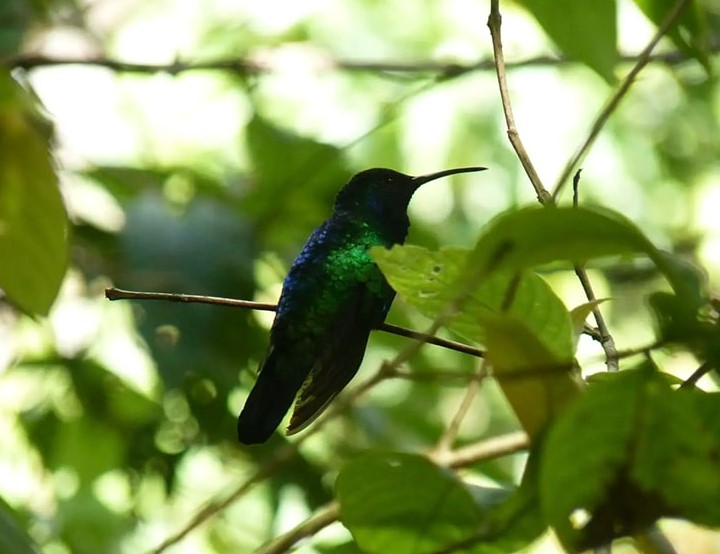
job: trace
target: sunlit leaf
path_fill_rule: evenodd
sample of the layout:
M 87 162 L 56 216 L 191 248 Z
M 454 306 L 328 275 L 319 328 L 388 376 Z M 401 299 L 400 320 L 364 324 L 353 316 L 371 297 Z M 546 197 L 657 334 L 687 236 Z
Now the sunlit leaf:
M 0 261 L 0 286 L 14 303 L 27 313 L 43 315 L 47 314 L 59 290 L 68 262 L 68 231 L 67 220 L 46 140 L 31 119 L 30 100 L 23 91 L 7 74 L 0 71 Z
M 574 0 L 522 0 L 522 4 L 529 10 L 548 35 L 567 57 L 581 61 L 594 70 L 608 82 L 614 82 L 613 68 L 617 58 L 616 0 L 597 0 L 590 2 L 578 2 Z
M 571 320 L 572 320 L 575 341 L 575 345 L 577 346 L 577 342 L 582 334 L 585 327 L 586 320 L 593 311 L 594 309 L 607 300 L 608 299 L 598 299 L 591 302 L 584 303 L 577 306 L 570 311 Z

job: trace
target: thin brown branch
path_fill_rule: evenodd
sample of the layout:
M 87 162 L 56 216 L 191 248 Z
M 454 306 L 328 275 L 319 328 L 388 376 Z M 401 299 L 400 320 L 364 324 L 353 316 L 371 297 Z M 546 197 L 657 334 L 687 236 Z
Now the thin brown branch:
M 210 502 L 200 510 L 178 531 L 168 537 L 151 552 L 151 554 L 160 554 L 183 539 L 193 530 L 229 506 L 245 494 L 255 485 L 265 480 L 297 454 L 297 441 L 294 446 L 288 446 L 279 451 L 272 460 L 259 467 L 255 474 L 242 483 L 223 499 Z
M 111 287 L 105 289 L 105 297 L 110 300 L 156 300 L 172 302 L 209 304 L 265 311 L 276 311 L 276 304 L 250 301 L 211 296 L 159 292 L 133 291 Z M 378 330 L 428 343 L 455 351 L 481 358 L 484 356 L 484 352 L 474 347 L 454 341 L 434 336 L 428 336 L 423 333 L 394 325 L 384 323 L 379 326 Z
M 432 460 L 439 465 L 455 469 L 469 466 L 479 462 L 494 459 L 526 450 L 530 443 L 527 434 L 521 430 L 470 444 L 449 452 L 441 453 L 434 452 L 431 456 Z
M 695 387 L 700 379 L 712 370 L 713 366 L 708 362 L 704 362 L 684 381 L 680 387 L 680 389 L 687 389 Z
M 610 333 L 604 318 L 599 307 L 595 306 L 592 311 L 597 327 L 599 334 L 599 341 L 605 354 L 607 370 L 612 372 L 619 370 L 619 358 L 613 337 Z M 586 271 L 580 266 L 575 266 L 575 272 L 589 302 L 595 302 L 597 299 Z
M 488 374 L 489 364 L 485 359 L 468 385 L 460 405 L 450 423 L 442 434 L 435 447 L 435 451 L 439 457 L 443 453 L 451 450 L 459 431 L 460 427 L 480 389 L 481 383 Z
M 640 72 L 652 59 L 652 52 L 662 38 L 680 17 L 685 9 L 691 4 L 692 0 L 678 0 L 668 14 L 649 43 L 638 56 L 635 64 L 612 95 L 593 123 L 587 137 L 571 157 L 564 168 L 557 181 L 552 196 L 556 201 L 573 171 L 583 160 L 594 142 L 609 119 L 626 95 Z
M 611 372 L 619 371 L 619 360 L 617 351 L 614 340 L 607 326 L 601 311 L 596 304 L 592 310 L 593 315 L 596 322 L 599 336 L 599 341 L 605 353 L 607 370 Z M 584 267 L 577 265 L 575 268 L 575 272 L 589 302 L 594 303 L 597 301 L 591 282 Z M 581 169 L 578 169 L 573 178 L 573 206 L 577 209 L 579 201 L 579 190 Z
M 124 61 L 103 57 L 60 57 L 37 54 L 20 54 L 0 59 L 0 64 L 10 69 L 32 70 L 37 68 L 76 65 L 102 67 L 116 72 L 145 74 L 166 73 L 172 75 L 196 71 L 217 71 L 244 74 L 257 74 L 275 72 L 280 66 L 269 61 L 267 55 L 262 57 L 249 55 L 245 58 L 221 59 L 202 61 L 177 60 L 168 64 L 152 64 Z M 432 74 L 438 76 L 455 76 L 476 71 L 487 71 L 496 69 L 493 59 L 484 59 L 472 64 L 444 63 L 430 60 L 400 61 L 347 60 L 335 59 L 322 53 L 312 52 L 308 57 L 307 70 L 312 71 L 319 67 L 352 72 L 361 72 L 395 74 Z M 527 67 L 553 67 L 575 64 L 580 62 L 564 57 L 542 55 L 520 60 L 506 62 L 506 69 L 515 69 Z M 651 55 L 649 61 L 673 66 L 684 63 L 691 59 L 686 53 L 679 51 L 668 51 Z M 619 55 L 618 63 L 634 63 L 638 58 L 638 53 Z M 711 45 L 711 51 L 718 51 L 718 47 Z
M 499 0 L 491 0 L 491 6 L 488 24 L 492 41 L 502 105 L 505 115 L 508 136 L 536 192 L 539 202 L 545 206 L 556 205 L 555 197 L 550 195 L 543 185 L 524 147 L 517 131 L 512 110 L 512 106 L 507 84 L 501 32 L 501 15 L 499 9 Z M 616 349 L 612 338 L 599 308 L 595 306 L 593 313 L 598 326 L 598 333 L 601 344 L 606 353 L 606 362 L 609 370 L 617 370 L 618 366 Z M 577 266 L 575 271 L 589 301 L 594 302 L 596 298 L 590 281 L 584 268 Z M 574 202 L 577 206 L 580 170 L 578 170 L 573 181 L 575 194 Z
M 487 23 L 491 34 L 496 72 L 507 129 L 507 135 L 537 195 L 538 201 L 545 206 L 553 203 L 552 198 L 542 183 L 519 136 L 514 118 L 506 77 L 506 68 L 502 46 L 501 29 L 502 19 L 499 9 L 499 0 L 491 0 L 490 14 Z
M 291 530 L 278 537 L 273 541 L 257 550 L 255 554 L 280 554 L 288 551 L 301 540 L 312 536 L 319 531 L 338 520 L 340 515 L 340 504 L 336 501 L 332 501 L 321 508 L 308 518 Z

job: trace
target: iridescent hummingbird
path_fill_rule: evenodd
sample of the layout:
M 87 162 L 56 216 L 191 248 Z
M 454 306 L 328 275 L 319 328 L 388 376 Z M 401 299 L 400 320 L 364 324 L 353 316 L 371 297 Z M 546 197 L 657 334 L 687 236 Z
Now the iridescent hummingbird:
M 465 167 L 414 177 L 388 169 L 376 168 L 357 173 L 338 193 L 331 217 L 312 233 L 285 280 L 270 334 L 270 344 L 255 384 L 238 419 L 238 439 L 243 444 L 263 443 L 273 434 L 297 396 L 287 433 L 291 435 L 305 428 L 319 415 L 356 374 L 363 358 L 370 332 L 384 321 L 395 294 L 367 251 L 374 246 L 388 247 L 404 243 L 409 227 L 407 208 L 413 194 L 422 185 L 430 181 L 458 173 L 482 171 L 483 167 Z

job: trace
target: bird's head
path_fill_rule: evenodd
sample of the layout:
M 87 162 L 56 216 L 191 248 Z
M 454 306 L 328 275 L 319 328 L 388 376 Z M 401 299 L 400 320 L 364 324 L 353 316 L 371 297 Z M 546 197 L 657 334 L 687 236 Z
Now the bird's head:
M 389 223 L 396 221 L 408 223 L 406 211 L 411 198 L 415 191 L 423 184 L 453 174 L 486 170 L 484 167 L 466 167 L 450 169 L 425 175 L 413 177 L 390 169 L 382 168 L 369 169 L 356 174 L 341 190 L 338 194 L 335 203 L 335 212 L 343 212 L 356 213 Z

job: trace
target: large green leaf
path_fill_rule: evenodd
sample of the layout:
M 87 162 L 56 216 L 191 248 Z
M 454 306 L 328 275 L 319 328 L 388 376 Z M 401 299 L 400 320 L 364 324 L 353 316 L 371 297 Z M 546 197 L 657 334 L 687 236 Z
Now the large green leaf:
M 467 486 L 449 471 L 437 466 L 423 456 L 397 453 L 363 455 L 346 465 L 340 473 L 336 483 L 337 494 L 341 507 L 341 521 L 350 531 L 361 549 L 368 554 L 421 554 L 441 551 L 453 546 L 458 547 L 452 551 L 482 554 L 502 554 L 520 549 L 538 536 L 542 529 L 536 510 L 532 508 L 533 499 L 524 494 L 511 494 L 504 489 Z
M 654 252 L 655 248 L 643 234 L 628 220 L 616 212 L 601 208 L 571 208 L 567 207 L 547 208 L 533 206 L 503 213 L 489 223 L 478 240 L 469 261 L 471 268 L 483 275 L 502 269 L 517 270 L 558 261 L 581 263 L 594 258 L 616 255 Z
M 489 275 L 463 299 L 447 323 L 447 327 L 470 339 L 484 344 L 495 374 L 506 396 L 524 429 L 533 437 L 559 409 L 579 391 L 579 384 L 569 373 L 573 366 L 574 350 L 573 327 L 569 313 L 562 302 L 542 278 L 530 272 L 519 274 L 505 270 Z M 444 249 L 434 252 L 415 246 L 395 246 L 390 250 L 375 248 L 371 253 L 393 288 L 407 301 L 428 317 L 435 319 L 458 300 L 458 283 L 462 280 L 468 252 L 460 249 Z
M 591 2 L 579 2 L 575 0 L 522 0 L 522 4 L 529 10 L 548 35 L 563 52 L 570 58 L 581 61 L 594 70 L 608 82 L 614 81 L 613 69 L 617 58 L 616 0 L 595 0 Z
M 606 208 L 558 207 L 546 208 L 533 206 L 503 213 L 489 223 L 478 240 L 470 256 L 466 273 L 468 280 L 481 281 L 493 272 L 501 270 L 520 270 L 554 262 L 568 262 L 580 264 L 592 259 L 613 256 L 645 254 L 653 261 L 679 295 L 685 296 L 688 302 L 697 305 L 705 295 L 702 278 L 696 269 L 668 254 L 657 249 L 643 233 L 630 221 L 618 212 Z
M 43 315 L 47 314 L 57 294 L 67 267 L 68 259 L 68 225 L 49 151 L 47 141 L 33 122 L 29 96 L 5 73 L 0 72 L 0 286 L 14 303 L 27 313 Z
M 645 527 L 661 516 L 684 517 L 705 525 L 720 525 L 720 435 L 717 424 L 709 423 L 720 417 L 720 398 L 696 392 L 674 392 L 662 374 L 647 368 L 603 376 L 551 426 L 542 449 L 540 480 L 541 504 L 548 524 L 553 526 L 562 542 L 570 549 L 585 548 L 606 542 L 618 534 L 628 534 Z

